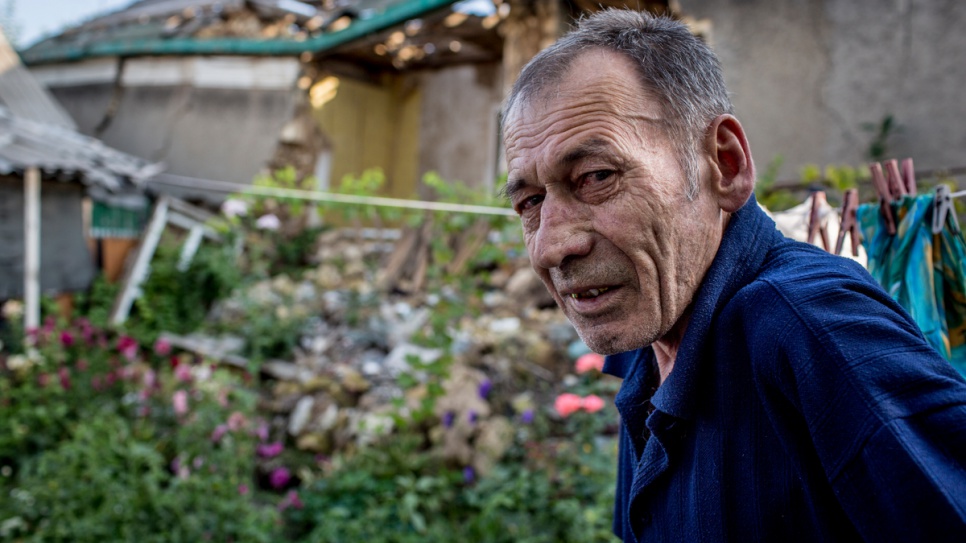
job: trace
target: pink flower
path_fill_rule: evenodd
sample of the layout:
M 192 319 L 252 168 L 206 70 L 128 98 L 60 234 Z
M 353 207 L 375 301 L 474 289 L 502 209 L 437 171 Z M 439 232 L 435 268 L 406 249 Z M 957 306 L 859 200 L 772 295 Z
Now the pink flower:
M 60 336 L 60 340 L 61 344 L 65 347 L 71 347 L 74 343 L 74 337 L 70 332 L 66 331 L 62 331 Z
M 279 511 L 283 511 L 290 507 L 297 509 L 302 509 L 304 505 L 295 489 L 289 491 L 286 495 L 280 502 L 278 506 Z
M 603 370 L 604 362 L 604 357 L 595 353 L 588 353 L 581 356 L 576 360 L 575 367 L 576 372 L 579 374 L 585 373 L 592 370 L 595 370 L 599 372 Z
M 211 441 L 215 443 L 219 442 L 222 438 L 229 430 L 228 425 L 222 424 L 217 426 L 214 430 L 211 435 Z
M 554 406 L 555 410 L 563 417 L 566 417 L 579 410 L 582 406 L 582 399 L 581 397 L 571 393 L 565 393 L 560 395 L 555 399 Z
M 48 385 L 50 377 L 47 373 L 42 373 L 38 375 L 38 385 L 42 388 L 44 388 Z
M 596 395 L 590 395 L 582 398 L 582 408 L 589 413 L 593 413 L 599 411 L 604 408 L 605 404 L 603 399 Z
M 45 335 L 51 334 L 54 330 L 56 326 L 56 320 L 54 316 L 49 316 L 44 320 L 43 331 Z
M 263 458 L 272 458 L 279 455 L 283 451 L 284 447 L 283 443 L 279 442 L 274 442 L 270 444 L 259 444 L 256 448 L 256 453 Z
M 291 479 L 291 473 L 286 467 L 279 467 L 272 471 L 269 477 L 269 483 L 273 488 L 278 489 L 287 485 Z
M 238 487 L 238 493 L 243 496 L 248 494 L 249 492 L 249 486 L 246 484 L 239 484 Z
M 164 356 L 168 355 L 171 351 L 172 348 L 169 340 L 163 338 L 159 338 L 155 343 L 153 347 L 155 353 L 160 356 Z
M 188 395 L 186 391 L 182 390 L 176 390 L 172 397 L 172 403 L 176 414 L 180 416 L 186 414 L 188 411 Z
M 149 391 L 157 386 L 158 383 L 156 371 L 149 369 L 143 375 L 143 385 L 147 391 Z
M 132 361 L 137 357 L 139 347 L 137 341 L 129 336 L 124 335 L 119 338 L 117 344 L 117 349 L 127 360 Z
M 192 379 L 192 374 L 191 365 L 182 363 L 175 368 L 174 375 L 177 381 L 184 382 L 190 382 Z
M 64 390 L 69 390 L 71 387 L 70 373 L 67 367 L 61 367 L 58 371 L 58 375 L 61 385 Z
M 76 365 L 77 369 L 82 372 L 87 370 L 85 369 L 87 369 L 89 365 L 86 359 L 81 359 L 77 360 Z
M 229 417 L 227 423 L 228 429 L 234 432 L 238 431 L 244 427 L 247 421 L 245 417 L 241 412 L 235 411 Z

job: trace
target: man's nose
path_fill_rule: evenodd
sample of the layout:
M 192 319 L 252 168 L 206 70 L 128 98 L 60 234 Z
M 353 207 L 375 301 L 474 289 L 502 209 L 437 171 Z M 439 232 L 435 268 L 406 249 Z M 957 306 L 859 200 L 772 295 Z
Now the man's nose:
M 541 268 L 548 269 L 560 267 L 568 258 L 585 256 L 591 252 L 593 240 L 587 220 L 578 203 L 566 201 L 549 194 L 541 204 L 539 225 L 534 237 L 531 257 L 535 265 Z

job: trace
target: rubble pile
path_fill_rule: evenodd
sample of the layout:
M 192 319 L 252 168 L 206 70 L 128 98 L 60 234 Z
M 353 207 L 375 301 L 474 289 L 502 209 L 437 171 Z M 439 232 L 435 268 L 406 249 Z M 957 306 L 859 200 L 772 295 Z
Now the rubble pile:
M 379 235 L 362 240 L 355 229 L 330 230 L 320 238 L 314 266 L 297 278 L 281 275 L 260 282 L 220 303 L 208 317 L 215 327 L 229 332 L 221 337 L 168 337 L 174 345 L 228 363 L 245 366 L 248 362 L 241 354 L 249 343 L 261 339 L 230 334 L 246 320 L 261 314 L 282 328 L 298 322 L 298 341 L 290 356 L 266 360 L 259 366 L 267 381 L 261 409 L 270 415 L 273 434 L 303 450 L 326 455 L 367 444 L 392 431 L 399 415 L 417 411 L 427 396 L 435 394 L 430 436 L 445 459 L 485 472 L 510 445 L 514 418 L 552 405 L 553 388 L 571 370 L 573 359 L 587 351 L 523 256 L 473 277 L 479 282 L 472 295 L 461 295 L 449 285 L 416 293 L 381 292 L 374 285 L 394 245 Z M 426 341 L 434 327 L 444 329 L 445 343 Z M 435 377 L 434 364 L 446 359 L 449 377 Z

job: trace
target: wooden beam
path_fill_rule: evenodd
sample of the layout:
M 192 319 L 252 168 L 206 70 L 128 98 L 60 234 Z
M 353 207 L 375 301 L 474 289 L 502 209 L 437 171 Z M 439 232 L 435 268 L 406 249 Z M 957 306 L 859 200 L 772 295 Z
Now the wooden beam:
M 40 285 L 41 215 L 40 210 L 41 182 L 40 169 L 32 166 L 25 171 L 25 213 L 24 232 L 25 236 L 24 285 L 24 300 L 25 304 L 24 319 L 25 330 L 38 329 L 40 322 Z
M 110 322 L 114 325 L 119 325 L 125 322 L 136 298 L 140 295 L 140 286 L 147 277 L 150 269 L 150 263 L 157 247 L 167 222 L 169 196 L 161 196 L 156 203 L 149 223 L 137 249 L 134 263 L 126 273 L 123 282 L 122 291 L 111 311 Z

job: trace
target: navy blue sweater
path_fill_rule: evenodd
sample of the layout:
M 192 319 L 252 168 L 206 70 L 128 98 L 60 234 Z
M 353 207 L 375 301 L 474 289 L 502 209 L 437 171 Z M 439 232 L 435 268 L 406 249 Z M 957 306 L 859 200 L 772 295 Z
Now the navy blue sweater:
M 966 541 L 966 381 L 924 341 L 914 321 L 855 263 L 783 237 L 752 198 L 730 221 L 718 253 L 697 294 L 691 319 L 671 373 L 654 393 L 654 354 L 650 347 L 608 357 L 604 371 L 625 379 L 615 402 L 622 419 L 614 532 L 625 541 L 718 542 L 733 541 Z

